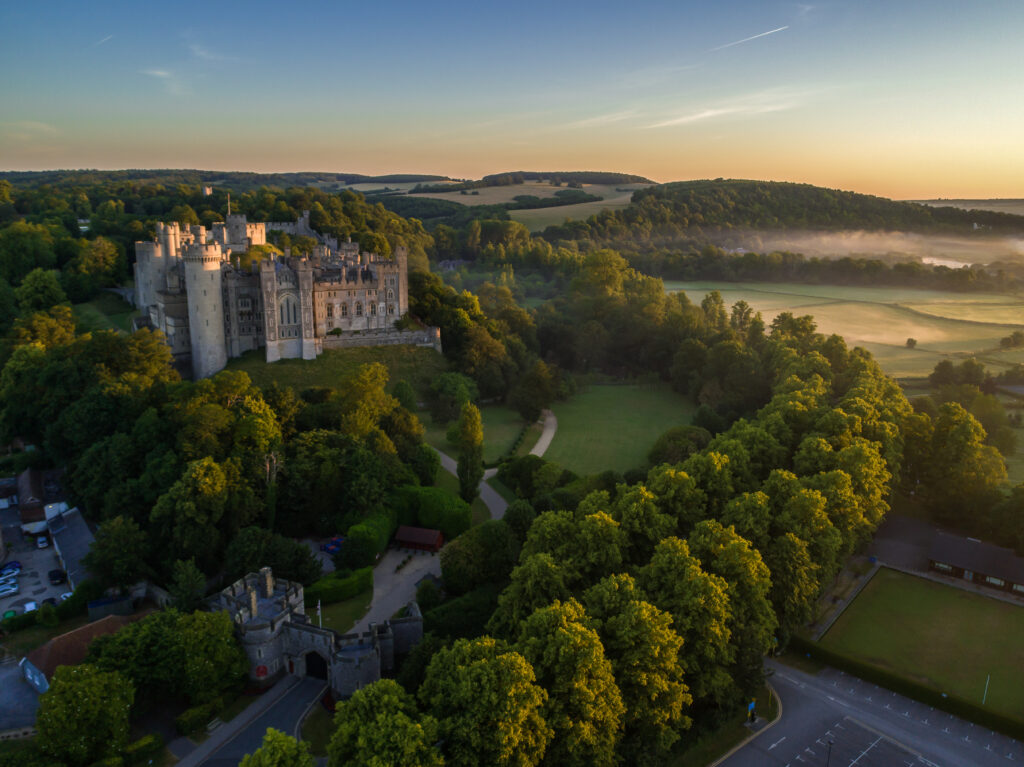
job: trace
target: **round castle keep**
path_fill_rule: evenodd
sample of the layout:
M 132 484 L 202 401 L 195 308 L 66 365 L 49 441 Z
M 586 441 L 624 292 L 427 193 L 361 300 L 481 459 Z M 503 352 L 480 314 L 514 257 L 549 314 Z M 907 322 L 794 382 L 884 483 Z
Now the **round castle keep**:
M 195 377 L 200 378 L 212 375 L 225 367 L 227 362 L 222 289 L 222 272 L 223 254 L 218 244 L 203 244 L 204 237 L 200 236 L 199 241 L 188 246 L 183 257 L 187 295 L 201 300 L 188 300 L 189 329 L 192 349 L 192 364 Z

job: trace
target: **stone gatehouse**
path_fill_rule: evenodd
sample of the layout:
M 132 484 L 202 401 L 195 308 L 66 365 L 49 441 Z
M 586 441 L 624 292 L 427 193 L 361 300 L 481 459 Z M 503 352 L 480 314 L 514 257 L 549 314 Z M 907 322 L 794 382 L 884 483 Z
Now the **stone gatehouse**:
M 305 614 L 303 588 L 301 584 L 274 577 L 268 566 L 255 573 L 249 573 L 210 599 L 210 608 L 227 610 L 232 617 L 241 643 L 250 661 L 250 681 L 265 686 L 288 674 L 318 678 L 328 682 L 335 699 L 347 699 L 357 690 L 381 678 L 381 672 L 393 669 L 395 656 L 407 653 L 423 638 L 422 615 L 416 602 L 409 603 L 406 616 L 370 626 L 367 632 L 346 635 L 314 625 Z

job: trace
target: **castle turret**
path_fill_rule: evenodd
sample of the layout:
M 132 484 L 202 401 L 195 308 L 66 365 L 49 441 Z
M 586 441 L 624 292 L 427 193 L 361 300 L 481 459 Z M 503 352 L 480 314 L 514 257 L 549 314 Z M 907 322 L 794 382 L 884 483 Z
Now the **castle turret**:
M 212 375 L 225 367 L 227 359 L 222 292 L 222 271 L 223 253 L 219 245 L 194 242 L 187 247 L 184 256 L 184 264 L 192 355 L 193 378 L 199 379 Z

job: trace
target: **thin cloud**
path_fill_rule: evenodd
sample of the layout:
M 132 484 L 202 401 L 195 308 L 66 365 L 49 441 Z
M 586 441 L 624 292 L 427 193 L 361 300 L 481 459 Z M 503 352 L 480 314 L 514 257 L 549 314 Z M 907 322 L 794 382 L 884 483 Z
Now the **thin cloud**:
M 188 95 L 191 91 L 186 84 L 172 71 L 160 69 L 147 69 L 139 71 L 140 73 L 157 79 L 164 83 L 166 89 L 171 95 L 180 96 Z
M 234 57 L 229 56 L 218 52 L 213 51 L 196 42 L 191 42 L 186 45 L 194 57 L 206 61 L 235 61 Z
M 710 49 L 710 52 L 718 51 L 742 44 L 751 41 L 784 31 L 789 29 L 789 25 L 787 25 L 739 40 L 738 40 Z
M 636 117 L 639 113 L 631 109 L 622 111 L 590 117 L 566 124 L 563 127 L 567 129 L 575 129 L 592 127 L 612 124 Z
M 661 120 L 645 127 L 652 129 L 685 125 L 725 117 L 739 117 L 765 114 L 789 110 L 801 106 L 805 99 L 803 94 L 781 90 L 770 90 L 748 95 L 730 102 L 726 102 L 681 114 Z
M 92 47 L 97 47 L 102 45 L 111 40 L 115 35 L 111 34 L 94 43 Z

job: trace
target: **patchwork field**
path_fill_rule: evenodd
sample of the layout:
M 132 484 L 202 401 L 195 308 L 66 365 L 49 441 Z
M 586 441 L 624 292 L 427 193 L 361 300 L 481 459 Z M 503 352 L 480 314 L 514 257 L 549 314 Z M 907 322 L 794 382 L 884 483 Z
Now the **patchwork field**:
M 986 706 L 1005 715 L 1020 716 L 1024 708 L 1024 645 L 1020 638 L 1024 633 L 1024 608 L 916 577 L 882 568 L 820 642 L 826 647 L 910 677 L 935 688 L 981 704 L 987 676 L 991 675 Z
M 647 453 L 659 436 L 673 426 L 689 424 L 695 408 L 690 401 L 675 393 L 666 385 L 643 385 L 594 385 L 579 392 L 567 401 L 555 403 L 553 410 L 558 420 L 558 430 L 544 458 L 582 475 L 611 469 L 621 472 L 645 465 Z
M 550 225 L 562 223 L 568 218 L 582 220 L 603 210 L 622 208 L 629 205 L 634 189 L 647 188 L 648 184 L 622 184 L 618 185 L 584 184 L 581 191 L 602 197 L 602 201 L 581 203 L 551 208 L 508 211 L 511 218 L 524 224 L 532 231 L 539 231 Z M 494 205 L 514 202 L 515 196 L 530 195 L 540 198 L 554 197 L 557 192 L 567 190 L 567 186 L 556 187 L 545 181 L 530 181 L 522 184 L 488 187 L 468 191 L 465 195 L 459 191 L 418 194 L 411 196 L 438 199 L 466 205 Z M 391 188 L 402 188 L 401 184 L 391 184 Z M 354 185 L 353 189 L 364 185 Z M 382 185 L 373 187 L 379 189 Z
M 959 359 L 975 355 L 996 371 L 1024 360 L 1024 349 L 1001 351 L 998 341 L 1015 329 L 1024 329 L 1024 297 L 991 293 L 961 293 L 881 287 L 869 288 L 778 283 L 731 283 L 666 281 L 666 290 L 682 290 L 696 304 L 711 290 L 719 290 L 727 306 L 742 299 L 762 313 L 767 323 L 782 311 L 813 315 L 820 332 L 841 334 L 851 346 L 858 345 L 870 350 L 886 371 L 897 377 L 925 376 L 944 358 Z M 907 338 L 915 338 L 918 344 L 913 350 L 906 347 Z
M 241 357 L 229 360 L 227 370 L 244 370 L 257 385 L 263 387 L 272 382 L 291 387 L 298 391 L 315 386 L 336 387 L 360 365 L 379 361 L 388 368 L 391 384 L 404 377 L 418 392 L 426 392 L 432 379 L 446 370 L 446 362 L 441 354 L 432 349 L 407 345 L 400 346 L 366 347 L 326 351 L 315 360 L 288 359 L 269 364 L 265 363 L 265 353 L 262 348 L 246 353 Z

